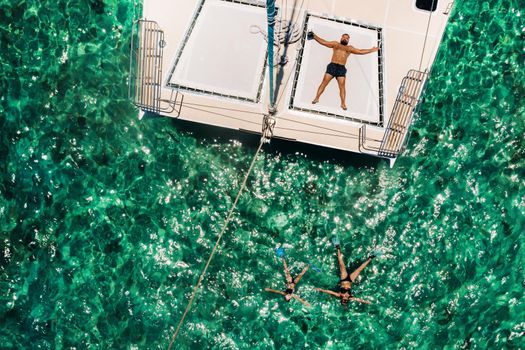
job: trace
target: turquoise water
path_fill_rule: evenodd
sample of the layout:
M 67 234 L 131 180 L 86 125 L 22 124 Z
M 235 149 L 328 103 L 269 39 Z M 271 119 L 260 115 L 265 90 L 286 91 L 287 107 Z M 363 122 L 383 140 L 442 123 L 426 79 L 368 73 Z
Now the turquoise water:
M 245 194 L 175 347 L 179 349 L 213 349 L 478 348 L 525 348 L 524 265 L 525 191 L 525 48 L 525 5 L 522 0 L 481 2 L 470 0 L 457 2 L 408 150 L 392 170 L 384 163 L 358 166 L 352 159 L 291 150 L 289 144 L 274 144 L 259 158 Z M 0 347 L 17 349 L 166 348 L 255 150 L 254 141 L 230 135 L 213 137 L 164 118 L 136 119 L 136 112 L 127 99 L 128 52 L 133 6 L 131 1 L 0 1 L 0 222 L 1 234 L 0 273 Z M 313 287 L 336 288 L 337 266 L 331 240 L 337 234 L 350 267 L 356 267 L 375 247 L 383 253 L 363 273 L 353 294 L 372 301 L 372 305 L 353 304 L 345 311 L 334 298 L 314 292 Z M 266 287 L 282 289 L 284 277 L 273 248 L 285 243 L 289 265 L 296 274 L 309 260 L 321 271 L 309 270 L 299 285 L 299 294 L 314 305 L 309 310 L 262 291 Z

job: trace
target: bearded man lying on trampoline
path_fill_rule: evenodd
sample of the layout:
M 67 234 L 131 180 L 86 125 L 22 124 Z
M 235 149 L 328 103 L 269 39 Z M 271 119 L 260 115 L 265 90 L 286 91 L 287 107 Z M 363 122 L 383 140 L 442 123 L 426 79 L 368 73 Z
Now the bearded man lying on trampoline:
M 328 64 L 326 72 L 314 98 L 312 104 L 318 103 L 321 95 L 330 81 L 335 77 L 338 83 L 340 93 L 341 107 L 343 110 L 347 110 L 345 99 L 346 99 L 346 74 L 347 72 L 346 65 L 348 57 L 352 54 L 362 55 L 372 53 L 378 51 L 378 47 L 373 47 L 369 49 L 358 49 L 350 45 L 348 45 L 350 37 L 348 34 L 343 34 L 339 42 L 335 41 L 326 41 L 310 31 L 308 34 L 308 39 L 314 39 L 320 44 L 333 50 L 331 61 L 332 62 Z

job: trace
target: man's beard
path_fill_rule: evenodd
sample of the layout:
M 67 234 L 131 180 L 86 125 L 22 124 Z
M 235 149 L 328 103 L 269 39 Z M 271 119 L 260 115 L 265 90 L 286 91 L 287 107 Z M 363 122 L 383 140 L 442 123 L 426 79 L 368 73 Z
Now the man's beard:
M 341 39 L 340 43 L 343 45 L 348 45 L 348 40 Z

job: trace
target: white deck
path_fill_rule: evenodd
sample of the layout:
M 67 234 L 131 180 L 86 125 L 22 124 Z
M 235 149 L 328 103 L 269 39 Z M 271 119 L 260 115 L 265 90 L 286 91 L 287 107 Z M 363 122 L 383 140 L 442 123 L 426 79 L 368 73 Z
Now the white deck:
M 438 1 L 438 8 L 432 15 L 424 54 L 421 58 L 430 13 L 415 8 L 415 0 L 376 0 L 367 2 L 354 0 L 311 0 L 307 1 L 277 1 L 280 16 L 295 23 L 301 29 L 301 39 L 287 47 L 288 64 L 275 67 L 276 81 L 281 83 L 278 87 L 276 125 L 273 136 L 350 151 L 375 154 L 362 150 L 358 141 L 360 129 L 365 123 L 368 146 L 379 147 L 402 80 L 410 69 L 426 70 L 432 63 L 449 15 L 446 11 L 450 1 Z M 266 64 L 266 10 L 262 1 L 195 0 L 176 1 L 168 0 L 144 0 L 143 18 L 157 22 L 164 35 L 165 44 L 162 61 L 162 98 L 169 101 L 175 88 L 184 95 L 184 103 L 172 113 L 161 112 L 162 115 L 234 129 L 260 133 L 262 118 L 268 107 L 268 68 Z M 340 108 L 339 93 L 335 80 L 329 84 L 318 105 L 311 103 L 331 56 L 331 50 L 311 41 L 304 40 L 304 29 L 312 29 L 320 36 L 328 40 L 338 40 L 343 33 L 350 33 L 350 44 L 358 48 L 368 48 L 379 45 L 378 37 L 382 38 L 380 54 L 351 55 L 347 64 L 347 112 Z M 256 25 L 264 32 L 256 33 Z M 281 7 L 286 3 L 290 4 L 289 8 Z

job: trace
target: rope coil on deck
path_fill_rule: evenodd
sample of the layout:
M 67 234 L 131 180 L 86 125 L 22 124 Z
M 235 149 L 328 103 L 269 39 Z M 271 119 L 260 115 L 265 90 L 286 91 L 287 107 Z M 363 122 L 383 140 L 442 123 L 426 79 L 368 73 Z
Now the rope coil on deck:
M 262 129 L 261 142 L 265 143 L 269 143 L 271 139 L 273 136 L 273 132 L 276 122 L 274 115 L 270 109 L 270 113 L 266 115 L 264 115 Z

